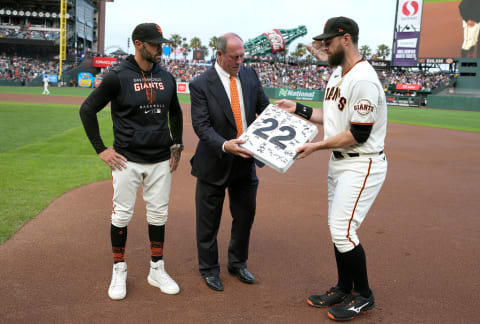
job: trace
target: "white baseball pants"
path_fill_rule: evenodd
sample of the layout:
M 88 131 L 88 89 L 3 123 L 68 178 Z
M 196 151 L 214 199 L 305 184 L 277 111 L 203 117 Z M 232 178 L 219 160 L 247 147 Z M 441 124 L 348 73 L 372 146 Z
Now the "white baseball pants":
M 462 45 L 462 49 L 465 50 L 469 50 L 477 44 L 479 36 L 480 30 L 480 23 L 477 23 L 473 26 L 468 26 L 467 22 L 463 20 L 462 24 L 464 31 L 464 40 Z
M 170 195 L 171 183 L 171 173 L 169 164 L 169 160 L 151 164 L 143 164 L 127 161 L 126 164 L 126 169 L 112 171 L 114 195 L 113 196 L 112 225 L 122 228 L 128 225 L 133 215 L 135 204 L 137 191 L 140 185 L 143 185 L 143 198 L 146 204 L 146 215 L 148 224 L 158 226 L 164 225 L 168 217 L 168 204 Z
M 346 157 L 342 159 L 337 159 L 332 155 L 329 162 L 328 181 L 328 200 L 329 204 L 328 217 L 328 222 L 331 235 L 332 241 L 341 253 L 345 253 L 354 249 L 359 243 L 357 231 L 360 227 L 379 192 L 386 178 L 387 162 L 385 155 L 383 153 L 380 155 L 376 154 L 366 155 L 362 155 L 358 157 Z

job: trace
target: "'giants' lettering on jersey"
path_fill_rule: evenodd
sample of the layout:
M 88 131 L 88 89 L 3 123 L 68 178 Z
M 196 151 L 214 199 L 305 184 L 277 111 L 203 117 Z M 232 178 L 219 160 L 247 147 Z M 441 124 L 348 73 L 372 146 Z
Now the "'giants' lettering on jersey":
M 353 109 L 359 113 L 359 114 L 364 115 L 374 111 L 374 107 L 372 106 L 368 100 L 361 100 L 359 103 L 354 105 Z
M 325 97 L 324 101 L 337 101 L 338 98 L 338 108 L 341 112 L 345 108 L 347 101 L 346 97 L 341 97 L 341 89 L 338 87 L 332 87 L 326 89 Z
M 156 82 L 157 81 L 151 82 L 151 83 L 147 81 L 147 83 L 143 82 L 134 82 L 133 85 L 134 89 L 136 92 L 141 91 L 147 88 L 147 89 L 154 88 L 152 89 L 164 90 L 164 85 L 162 81 Z
M 328 101 L 330 100 L 335 101 L 340 97 L 340 88 L 336 87 L 331 87 L 333 88 L 327 88 L 326 91 L 325 96 L 325 100 Z

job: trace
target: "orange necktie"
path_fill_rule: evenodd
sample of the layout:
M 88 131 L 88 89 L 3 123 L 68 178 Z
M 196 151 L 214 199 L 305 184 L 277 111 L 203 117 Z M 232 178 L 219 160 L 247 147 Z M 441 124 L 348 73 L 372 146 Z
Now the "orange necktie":
M 232 111 L 234 116 L 235 122 L 237 129 L 237 138 L 243 133 L 242 125 L 241 109 L 240 105 L 238 92 L 235 78 L 232 76 L 230 76 L 230 91 L 231 101 Z

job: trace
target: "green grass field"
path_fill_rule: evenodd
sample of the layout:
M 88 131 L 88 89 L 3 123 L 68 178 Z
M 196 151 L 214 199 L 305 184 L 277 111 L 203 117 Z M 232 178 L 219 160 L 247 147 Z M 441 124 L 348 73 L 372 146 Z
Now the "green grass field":
M 50 95 L 57 96 L 66 96 L 83 97 L 87 97 L 92 90 L 93 89 L 87 88 L 73 88 L 67 87 L 63 88 L 53 87 L 49 87 Z M 39 95 L 43 93 L 43 87 L 8 87 L 0 87 L 0 93 L 30 94 Z
M 82 185 L 111 178 L 110 171 L 96 155 L 85 134 L 78 113 L 78 106 L 31 103 L 0 102 L 0 244 L 4 242 L 28 221 L 49 205 L 54 199 L 69 190 Z M 462 111 L 389 107 L 389 122 L 446 128 L 476 132 L 480 132 L 480 113 Z M 102 136 L 107 145 L 113 142 L 112 127 L 109 109 L 107 108 L 98 113 Z M 51 88 L 51 95 L 86 97 L 91 90 L 87 89 Z M 41 94 L 41 88 L 14 88 L 0 87 L 0 93 Z M 189 103 L 189 95 L 179 95 L 180 103 Z M 321 102 L 305 103 L 317 107 L 321 107 Z

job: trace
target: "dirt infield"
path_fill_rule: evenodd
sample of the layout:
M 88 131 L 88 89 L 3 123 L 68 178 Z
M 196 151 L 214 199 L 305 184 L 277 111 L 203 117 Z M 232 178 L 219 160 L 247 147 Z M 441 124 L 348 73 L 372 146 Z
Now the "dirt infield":
M 322 152 L 295 163 L 286 174 L 280 174 L 267 167 L 258 170 L 260 181 L 257 215 L 253 229 L 248 269 L 258 278 L 258 285 L 244 285 L 226 272 L 226 256 L 230 226 L 230 213 L 225 212 L 219 236 L 220 260 L 225 292 L 219 293 L 208 289 L 198 273 L 195 238 L 194 193 L 195 179 L 191 176 L 189 162 L 197 141 L 190 124 L 189 106 L 185 105 L 185 148 L 180 168 L 174 175 L 168 225 L 166 229 L 165 257 L 167 269 L 180 285 L 181 293 L 175 296 L 163 295 L 158 289 L 148 285 L 149 249 L 144 203 L 139 198 L 129 230 L 126 258 L 129 268 L 126 300 L 114 302 L 108 299 L 107 290 L 111 274 L 111 259 L 109 235 L 112 188 L 110 181 L 95 183 L 69 191 L 57 199 L 0 247 L 0 323 L 122 323 L 126 322 L 193 323 L 328 323 L 326 310 L 309 307 L 304 300 L 311 294 L 323 292 L 335 283 L 336 275 L 335 261 L 327 227 L 327 188 L 326 179 L 328 152 Z M 389 123 L 386 147 L 389 168 L 385 185 L 358 235 L 366 249 L 370 282 L 378 304 L 374 310 L 358 318 L 355 323 L 472 323 L 478 321 L 477 306 L 480 298 L 479 259 L 480 227 L 478 190 L 480 181 L 480 134 Z M 5 94 L 0 94 L 0 100 L 45 101 L 62 99 L 64 103 L 80 103 L 82 99 L 65 97 L 15 96 L 7 99 Z

